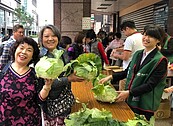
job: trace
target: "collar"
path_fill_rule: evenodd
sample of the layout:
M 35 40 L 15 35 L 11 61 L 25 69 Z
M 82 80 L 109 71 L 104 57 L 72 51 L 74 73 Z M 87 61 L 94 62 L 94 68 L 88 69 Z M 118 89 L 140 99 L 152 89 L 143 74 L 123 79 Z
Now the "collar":
M 130 36 L 134 34 L 141 33 L 137 31 L 136 31 L 131 34 L 130 35 Z
M 14 38 L 14 36 L 11 36 L 9 40 L 12 41 L 16 41 Z
M 151 50 L 147 52 L 145 50 L 144 48 L 143 54 L 144 52 L 146 56 L 153 51 L 156 47 Z
M 48 50 L 47 48 L 43 47 L 41 47 L 40 50 L 40 54 L 41 56 L 45 56 L 47 54 Z

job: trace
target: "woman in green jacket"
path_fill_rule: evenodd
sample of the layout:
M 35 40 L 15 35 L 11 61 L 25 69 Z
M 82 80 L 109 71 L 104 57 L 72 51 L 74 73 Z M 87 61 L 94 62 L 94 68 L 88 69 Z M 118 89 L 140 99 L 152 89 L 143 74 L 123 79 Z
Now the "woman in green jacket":
M 145 49 L 137 51 L 134 55 L 131 62 L 126 70 L 121 72 L 115 73 L 114 74 L 100 80 L 100 83 L 103 83 L 109 80 L 113 83 L 117 81 L 127 77 L 126 86 L 125 91 L 120 91 L 119 94 L 116 99 L 117 102 L 126 100 L 127 103 L 135 113 L 142 115 L 146 115 L 145 116 L 148 121 L 154 114 L 154 113 L 158 108 L 160 104 L 162 94 L 166 83 L 167 69 L 167 58 L 163 56 L 160 52 L 158 48 L 158 43 L 159 45 L 162 41 L 161 36 L 158 29 L 159 28 L 154 25 L 149 25 L 147 29 L 144 30 L 142 43 L 145 48 Z

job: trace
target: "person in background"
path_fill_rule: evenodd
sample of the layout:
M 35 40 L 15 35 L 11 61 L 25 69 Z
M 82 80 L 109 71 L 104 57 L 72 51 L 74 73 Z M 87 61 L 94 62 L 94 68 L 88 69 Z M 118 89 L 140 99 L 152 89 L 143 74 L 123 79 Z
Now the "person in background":
M 122 53 L 116 53 L 119 52 L 119 49 L 113 49 L 113 51 L 112 51 L 110 56 L 116 58 L 114 59 L 119 59 L 123 61 L 122 66 L 124 71 L 126 69 L 129 64 L 129 63 L 131 60 L 133 55 L 136 51 L 144 48 L 144 46 L 142 44 L 142 35 L 141 33 L 137 31 L 135 24 L 135 22 L 131 20 L 125 20 L 125 22 L 124 20 L 120 26 L 121 30 L 127 37 L 124 43 L 123 49 Z M 125 83 L 126 79 L 124 79 L 119 82 L 119 90 L 124 90 L 125 86 Z
M 106 47 L 105 51 L 107 54 L 108 60 L 109 58 L 109 63 L 112 64 L 112 58 L 111 60 L 110 55 L 113 49 L 122 48 L 124 43 L 124 42 L 121 38 L 121 34 L 122 33 L 118 32 L 116 33 L 115 33 L 114 37 L 115 39 L 111 41 L 107 47 Z
M 72 43 L 72 39 L 70 37 L 66 36 L 62 36 L 61 39 L 60 44 L 59 42 L 59 47 L 61 47 L 65 49 L 66 50 L 68 50 L 69 47 Z
M 100 30 L 97 34 L 97 38 L 100 39 L 101 42 L 102 40 L 102 44 L 104 44 L 104 39 L 105 39 L 107 35 L 106 32 L 100 29 Z M 105 45 L 103 45 L 103 46 L 104 46 Z
M 33 39 L 28 37 L 24 37 L 24 38 L 16 40 L 11 50 L 12 60 L 12 64 L 9 64 L 7 69 L 2 78 L 0 84 L 0 125 L 3 126 L 16 126 L 20 125 L 24 126 L 28 125 L 33 126 L 41 126 L 42 123 L 41 118 L 41 109 L 39 105 L 41 101 L 41 99 L 39 99 L 39 92 L 37 91 L 38 83 L 38 79 L 35 74 L 34 68 L 28 66 L 33 63 L 34 64 L 38 61 L 39 57 L 39 49 L 37 44 Z M 50 80 L 49 79 L 46 83 L 47 85 L 52 84 Z M 45 95 L 43 90 L 45 89 L 42 89 L 42 95 Z
M 119 91 L 119 93 L 116 99 L 117 103 L 118 102 L 126 100 L 127 103 L 135 113 L 142 115 L 145 115 L 146 119 L 150 120 L 151 116 L 153 116 L 155 111 L 157 110 L 160 104 L 163 91 L 165 86 L 166 86 L 167 68 L 167 62 L 168 64 L 167 58 L 162 55 L 159 50 L 158 45 L 162 43 L 162 38 L 159 31 L 158 27 L 154 25 L 150 25 L 146 30 L 147 31 L 144 30 L 142 41 L 143 45 L 145 48 L 141 50 L 136 51 L 128 67 L 128 68 L 121 72 L 113 73 L 113 75 L 108 76 L 100 80 L 100 83 L 104 83 L 110 79 L 112 84 L 113 83 L 120 79 L 127 78 L 126 84 L 125 87 L 125 91 Z
M 86 39 L 85 42 L 83 44 L 83 52 L 86 53 L 90 53 L 90 48 L 89 43 L 86 42 Z
M 51 117 L 53 116 L 48 113 L 47 105 L 46 102 L 42 104 L 43 113 L 44 117 L 44 122 L 45 126 L 57 126 L 55 125 L 61 126 L 65 126 L 64 121 L 65 118 L 69 115 L 71 111 L 71 107 L 75 101 L 74 97 L 71 90 L 71 82 L 79 82 L 84 81 L 84 79 L 80 77 L 76 76 L 76 73 L 72 73 L 68 76 L 63 76 L 63 74 L 61 74 L 58 78 L 53 81 L 52 85 L 46 88 L 48 95 L 46 99 L 44 99 L 45 101 L 49 99 L 55 100 L 57 99 L 59 100 L 59 104 L 64 105 L 63 103 L 65 99 L 68 99 L 73 102 L 68 109 L 63 109 L 67 107 L 65 106 L 60 106 L 61 110 L 61 114 L 56 116 L 57 117 Z M 52 53 L 53 50 L 56 49 L 61 49 L 59 48 L 58 48 L 58 44 L 61 38 L 61 35 L 57 27 L 53 25 L 45 25 L 40 32 L 40 37 L 42 45 L 41 49 L 40 50 L 40 56 L 47 56 L 51 58 L 53 58 L 54 57 Z M 61 56 L 61 57 L 65 65 L 64 55 Z
M 100 57 L 102 61 L 102 65 L 103 67 L 104 63 L 107 65 L 109 65 L 109 63 L 108 59 L 104 50 L 104 48 L 102 44 L 102 42 L 98 41 L 96 37 L 96 35 L 93 29 L 91 29 L 87 31 L 86 34 L 86 43 L 90 44 L 89 45 L 89 48 L 91 53 L 94 53 Z
M 6 41 L 10 38 L 9 34 L 7 34 L 3 36 L 2 41 L 2 42 Z
M 123 69 L 126 69 L 129 63 L 130 62 L 133 55 L 136 51 L 144 48 L 144 46 L 142 44 L 142 35 L 141 33 L 137 31 L 135 24 L 135 22 L 131 20 L 125 20 L 125 22 L 124 20 L 120 26 L 121 30 L 127 37 L 124 43 L 124 45 L 123 50 L 124 50 L 122 54 L 118 54 L 116 53 L 116 49 L 113 50 L 111 54 L 111 56 L 113 56 L 115 58 L 123 60 Z
M 22 25 L 18 24 L 16 24 L 13 28 L 13 34 L 6 43 L 3 48 L 3 51 L 1 56 L 0 57 L 0 69 L 1 69 L 10 61 L 11 61 L 12 58 L 9 52 L 10 52 L 12 46 L 16 41 L 17 40 L 21 39 L 24 35 L 24 27 Z
M 106 37 L 102 40 L 102 43 L 104 47 L 105 49 L 113 39 L 114 41 L 114 33 L 113 32 L 109 32 Z
M 70 37 L 66 36 L 62 36 L 61 39 L 60 43 L 59 44 L 58 48 L 62 48 L 63 51 L 64 49 L 64 59 L 67 64 L 70 60 L 68 54 L 68 49 L 72 43 L 72 39 Z
M 161 34 L 163 40 L 163 44 L 161 45 L 160 46 L 160 51 L 164 56 L 168 58 L 168 61 L 171 65 L 173 62 L 173 37 L 166 33 L 161 26 L 158 25 L 159 30 Z
M 85 43 L 85 37 L 84 33 L 80 32 L 77 34 L 76 35 L 74 39 L 74 42 L 72 43 L 68 49 L 68 55 L 70 60 L 75 60 L 80 54 L 84 53 L 83 50 L 83 43 Z

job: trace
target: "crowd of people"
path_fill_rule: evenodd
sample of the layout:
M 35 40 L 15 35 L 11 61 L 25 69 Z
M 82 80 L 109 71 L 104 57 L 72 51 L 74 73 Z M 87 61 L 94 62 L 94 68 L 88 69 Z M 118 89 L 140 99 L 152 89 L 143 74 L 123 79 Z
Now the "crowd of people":
M 64 121 L 71 112 L 71 108 L 75 101 L 75 99 L 71 90 L 71 82 L 81 82 L 85 80 L 75 74 L 75 72 L 67 76 L 60 75 L 57 79 L 37 78 L 34 67 L 41 57 L 46 56 L 50 58 L 55 58 L 52 53 L 55 49 L 64 51 L 61 57 L 64 64 L 66 64 L 75 59 L 81 54 L 86 53 L 96 53 L 101 59 L 103 69 L 105 65 L 115 65 L 113 61 L 123 61 L 118 65 L 123 67 L 123 71 L 114 73 L 98 81 L 102 84 L 110 80 L 113 85 L 119 81 L 119 93 L 116 102 L 126 101 L 127 103 L 134 112 L 145 116 L 148 121 L 157 109 L 158 109 L 163 91 L 168 92 L 173 91 L 172 87 L 166 89 L 166 81 L 168 65 L 173 63 L 173 38 L 164 31 L 160 26 L 154 25 L 147 25 L 142 32 L 139 32 L 136 27 L 134 21 L 130 20 L 125 20 L 120 26 L 122 32 L 126 37 L 125 41 L 122 39 L 122 35 L 120 31 L 115 33 L 111 32 L 107 34 L 107 32 L 100 30 L 97 35 L 93 29 L 88 30 L 85 32 L 80 32 L 76 34 L 73 41 L 69 36 L 62 36 L 58 28 L 53 25 L 47 25 L 43 27 L 39 34 L 39 44 L 31 38 L 24 35 L 25 28 L 22 25 L 18 24 L 13 27 L 13 35 L 8 39 L 4 45 L 2 53 L 0 56 L 0 102 L 0 125 L 4 126 L 15 125 L 26 125 L 41 126 L 43 118 L 45 126 L 65 126 Z M 54 113 L 50 113 L 49 102 L 53 101 L 57 101 L 55 106 L 62 106 L 60 110 L 56 110 L 56 107 L 51 109 L 53 109 Z M 44 115 L 42 119 L 41 113 Z

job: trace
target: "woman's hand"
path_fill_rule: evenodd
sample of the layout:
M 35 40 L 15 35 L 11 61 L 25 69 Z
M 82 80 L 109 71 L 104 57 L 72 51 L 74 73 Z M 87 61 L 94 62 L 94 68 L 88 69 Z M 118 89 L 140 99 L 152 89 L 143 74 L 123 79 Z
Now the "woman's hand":
M 51 90 L 51 86 L 54 80 L 52 79 L 44 79 L 45 81 L 45 86 L 44 84 L 43 89 L 47 90 Z
M 80 82 L 84 81 L 84 78 L 80 77 L 76 75 L 76 72 L 73 73 L 68 76 L 68 81 L 71 82 Z
M 170 87 L 164 89 L 165 94 L 166 93 L 168 93 L 173 92 L 173 86 Z
M 118 94 L 119 92 L 119 94 L 116 99 L 116 103 L 117 102 L 125 101 L 129 96 L 129 90 L 125 91 L 117 91 Z
M 52 79 L 44 79 L 45 81 L 45 85 L 43 86 L 41 91 L 40 92 L 40 96 L 42 100 L 46 99 L 51 89 L 51 86 L 54 80 Z
M 108 81 L 112 79 L 112 75 L 110 75 L 106 77 L 101 79 L 100 81 L 99 79 L 99 83 L 102 84 L 103 84 Z

